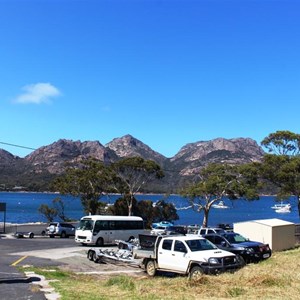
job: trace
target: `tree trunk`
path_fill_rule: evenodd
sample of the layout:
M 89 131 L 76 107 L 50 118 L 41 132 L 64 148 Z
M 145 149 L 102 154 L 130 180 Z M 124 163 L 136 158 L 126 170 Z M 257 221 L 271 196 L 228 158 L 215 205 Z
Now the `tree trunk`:
M 132 203 L 128 205 L 128 216 L 131 216 L 132 214 Z
M 209 210 L 208 210 L 204 208 L 204 215 L 203 220 L 202 227 L 207 227 L 208 223 L 208 218 Z
M 298 212 L 300 218 L 300 195 L 297 196 L 298 204 Z

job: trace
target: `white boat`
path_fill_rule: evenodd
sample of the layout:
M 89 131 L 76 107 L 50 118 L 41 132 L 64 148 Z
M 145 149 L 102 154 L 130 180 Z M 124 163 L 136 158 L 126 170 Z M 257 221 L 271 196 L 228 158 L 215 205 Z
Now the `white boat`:
M 291 212 L 291 208 L 290 205 L 288 205 L 275 209 L 276 214 L 277 213 L 287 213 Z
M 276 204 L 273 206 L 271 208 L 276 210 L 282 208 L 289 208 L 290 209 L 291 208 L 291 204 L 287 203 L 289 204 L 286 204 L 282 202 L 277 204 Z
M 228 206 L 227 206 L 223 203 L 225 202 L 221 200 L 221 201 L 218 202 L 220 203 L 214 204 L 212 206 L 213 208 L 224 209 L 226 209 L 230 207 Z

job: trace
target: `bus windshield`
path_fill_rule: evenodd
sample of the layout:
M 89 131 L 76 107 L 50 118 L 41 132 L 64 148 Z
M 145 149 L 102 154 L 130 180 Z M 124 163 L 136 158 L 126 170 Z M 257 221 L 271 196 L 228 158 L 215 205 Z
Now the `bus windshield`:
M 84 219 L 80 220 L 78 227 L 77 228 L 77 229 L 82 230 L 92 230 L 94 226 L 94 221 L 89 219 Z

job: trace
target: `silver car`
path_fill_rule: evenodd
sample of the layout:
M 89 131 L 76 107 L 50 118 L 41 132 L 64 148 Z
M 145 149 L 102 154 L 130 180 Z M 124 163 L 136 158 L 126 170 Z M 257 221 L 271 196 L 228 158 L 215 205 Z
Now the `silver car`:
M 46 234 L 49 235 L 50 238 L 54 238 L 55 236 L 59 236 L 62 238 L 66 238 L 70 236 L 75 236 L 75 226 L 69 223 L 63 223 L 55 222 L 51 222 L 47 228 L 46 230 Z

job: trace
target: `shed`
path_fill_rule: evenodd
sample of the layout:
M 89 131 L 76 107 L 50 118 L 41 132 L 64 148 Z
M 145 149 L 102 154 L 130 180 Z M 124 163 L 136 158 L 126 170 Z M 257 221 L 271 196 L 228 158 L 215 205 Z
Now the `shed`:
M 240 233 L 242 235 L 251 240 L 269 244 L 270 248 L 274 251 L 279 251 L 289 249 L 295 247 L 295 224 L 284 220 L 274 218 L 274 219 L 255 220 L 243 222 L 235 223 L 233 224 L 233 228 L 234 232 Z

